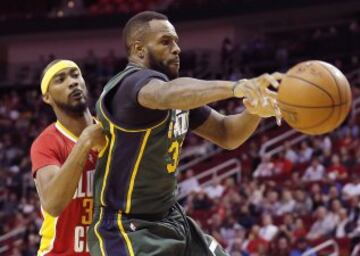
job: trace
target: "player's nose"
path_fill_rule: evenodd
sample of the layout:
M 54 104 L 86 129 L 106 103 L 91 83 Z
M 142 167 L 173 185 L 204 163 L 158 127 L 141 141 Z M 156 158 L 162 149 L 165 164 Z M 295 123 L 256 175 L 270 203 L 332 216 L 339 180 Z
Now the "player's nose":
M 72 89 L 76 87 L 79 87 L 80 84 L 78 80 L 76 79 L 72 79 L 69 81 L 69 85 L 70 89 Z
M 172 50 L 172 53 L 175 55 L 179 55 L 181 52 L 181 50 L 178 44 L 176 43 L 175 42 Z

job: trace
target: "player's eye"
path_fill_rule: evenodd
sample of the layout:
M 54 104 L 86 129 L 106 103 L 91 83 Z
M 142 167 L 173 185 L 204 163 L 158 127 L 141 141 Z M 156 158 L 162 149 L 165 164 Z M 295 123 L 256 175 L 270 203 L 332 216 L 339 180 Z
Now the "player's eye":
M 170 40 L 166 39 L 167 40 L 163 40 L 162 39 L 161 44 L 166 46 L 170 44 Z
M 65 78 L 62 76 L 58 77 L 57 77 L 54 82 L 59 84 L 60 83 L 64 82 Z
M 75 78 L 79 77 L 80 73 L 79 75 L 79 72 L 75 72 L 71 75 Z

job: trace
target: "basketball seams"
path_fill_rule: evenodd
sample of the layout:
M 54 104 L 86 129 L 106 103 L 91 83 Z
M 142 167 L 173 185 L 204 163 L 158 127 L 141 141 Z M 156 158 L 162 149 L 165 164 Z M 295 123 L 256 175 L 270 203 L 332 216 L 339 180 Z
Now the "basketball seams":
M 323 65 L 320 61 L 319 64 L 319 65 L 325 69 L 330 75 L 334 80 L 335 81 L 335 85 L 337 89 L 339 98 L 339 102 L 342 102 L 342 96 L 341 91 L 336 78 L 333 74 L 328 68 L 324 63 Z M 338 121 L 335 123 L 339 123 L 340 119 L 341 121 L 341 115 L 342 109 L 341 107 L 338 111 Z M 347 104 L 346 102 L 345 104 Z
M 299 64 L 291 68 L 286 74 L 280 85 L 278 92 L 279 96 L 278 98 L 279 106 L 283 114 L 284 120 L 288 122 L 291 127 L 298 131 L 313 135 L 325 133 L 330 131 L 338 126 L 343 119 L 345 113 L 344 109 L 349 105 L 346 84 L 343 84 L 341 76 L 338 76 L 337 69 L 331 65 L 320 61 L 307 61 Z M 286 85 L 282 90 L 281 84 Z M 311 66 L 309 70 L 308 66 Z
M 347 104 L 347 102 L 343 102 L 338 104 L 331 105 L 319 106 L 310 106 L 300 105 L 289 103 L 288 103 L 280 100 L 276 100 L 280 103 L 284 105 L 293 107 L 302 108 L 318 109 L 321 108 L 329 108 L 340 107 Z
M 298 126 L 295 128 L 293 129 L 298 130 L 307 130 L 315 128 L 324 123 L 332 117 L 333 111 L 332 109 L 331 113 L 330 111 L 327 116 L 319 122 L 317 122 L 309 126 Z M 284 112 L 290 113 L 293 112 L 285 109 L 282 109 L 283 113 Z
M 331 94 L 323 88 L 316 84 L 312 82 L 297 76 L 293 75 L 288 75 L 286 76 L 293 79 L 297 79 L 307 83 L 310 85 L 311 85 L 318 89 L 327 95 L 330 99 L 332 103 L 331 110 L 328 114 L 321 122 L 317 122 L 307 127 L 297 127 L 298 129 L 309 130 L 307 129 L 312 129 L 319 126 L 324 123 L 328 120 L 333 116 L 335 110 L 334 105 L 335 105 L 335 101 Z
M 286 77 L 294 79 L 297 79 L 310 84 L 311 85 L 317 88 L 321 91 L 325 93 L 331 100 L 334 104 L 335 102 L 335 101 L 330 93 L 323 88 L 312 82 L 300 77 L 293 75 L 286 75 Z

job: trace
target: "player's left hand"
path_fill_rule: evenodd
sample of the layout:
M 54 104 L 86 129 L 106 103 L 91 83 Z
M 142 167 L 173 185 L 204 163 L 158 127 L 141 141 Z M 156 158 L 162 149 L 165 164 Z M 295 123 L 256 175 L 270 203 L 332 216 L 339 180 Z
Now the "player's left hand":
M 282 124 L 281 123 L 281 113 L 277 103 L 277 94 L 267 88 L 271 86 L 277 89 L 279 86 L 279 80 L 281 80 L 284 75 L 278 72 L 271 74 L 267 74 L 267 73 L 255 78 L 249 79 L 240 80 L 235 86 L 234 91 L 234 96 L 240 98 L 244 97 L 245 99 L 243 101 L 245 106 L 250 113 L 255 114 L 261 117 L 266 117 L 275 116 L 278 125 Z
M 250 99 L 245 98 L 243 99 L 243 103 L 249 113 L 264 118 L 275 116 L 277 125 L 280 126 L 281 124 L 281 112 L 276 99 L 276 93 L 274 92 L 267 92 L 262 98 L 261 103 L 258 102 L 254 104 Z

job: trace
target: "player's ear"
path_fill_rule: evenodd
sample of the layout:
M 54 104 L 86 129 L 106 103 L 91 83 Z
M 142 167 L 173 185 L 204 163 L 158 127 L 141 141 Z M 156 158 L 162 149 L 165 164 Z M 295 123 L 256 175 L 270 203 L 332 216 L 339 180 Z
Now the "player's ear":
M 134 42 L 133 47 L 135 55 L 141 59 L 143 59 L 145 56 L 145 50 L 141 42 L 137 40 L 137 41 Z
M 42 98 L 45 103 L 50 105 L 50 98 L 49 93 L 45 93 L 42 97 Z

